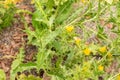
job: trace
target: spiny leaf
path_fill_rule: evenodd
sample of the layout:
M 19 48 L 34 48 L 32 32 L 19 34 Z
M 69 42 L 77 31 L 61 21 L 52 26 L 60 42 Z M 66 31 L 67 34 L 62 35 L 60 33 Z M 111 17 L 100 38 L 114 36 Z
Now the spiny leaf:
M 36 63 L 37 65 L 38 70 L 44 66 L 45 62 L 44 62 L 48 57 L 51 51 L 49 50 L 50 51 L 43 50 L 38 52 L 36 57 L 37 59 Z
M 56 23 L 61 24 L 59 23 L 63 23 L 63 21 L 65 21 L 71 13 L 72 12 L 70 12 L 72 8 L 71 9 L 72 2 L 73 1 L 69 0 L 68 1 L 64 3 L 64 4 L 59 6 L 56 19 L 56 21 L 55 19 Z
M 15 78 L 15 76 L 17 72 L 15 71 L 19 66 L 22 62 L 23 61 L 24 53 L 23 55 L 24 51 L 22 47 L 20 50 L 20 52 L 17 56 L 17 57 L 13 62 L 11 66 L 11 72 L 10 70 L 11 75 L 10 76 L 11 80 L 14 80 Z

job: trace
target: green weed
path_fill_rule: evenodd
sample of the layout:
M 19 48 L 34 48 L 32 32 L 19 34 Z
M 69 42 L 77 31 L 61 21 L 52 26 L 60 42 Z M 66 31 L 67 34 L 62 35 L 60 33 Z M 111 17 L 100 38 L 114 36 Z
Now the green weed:
M 114 59 L 120 59 L 118 58 L 120 57 L 116 58 L 113 56 L 118 56 L 120 51 L 119 50 L 120 39 L 119 32 L 120 34 L 119 27 L 119 19 L 120 11 L 119 13 L 120 5 L 120 1 L 108 0 L 55 0 L 34 0 L 35 9 L 36 9 L 34 13 L 32 15 L 32 24 L 34 28 L 34 31 L 30 30 L 26 22 L 24 21 L 25 26 L 26 30 L 25 31 L 28 35 L 28 44 L 31 44 L 37 47 L 38 51 L 35 57 L 36 61 L 33 62 L 23 63 L 24 51 L 25 50 L 21 49 L 20 52 L 14 61 L 11 67 L 11 80 L 14 80 L 16 76 L 17 72 L 23 72 L 24 70 L 28 70 L 28 71 L 33 68 L 36 68 L 38 72 L 41 68 L 43 70 L 45 74 L 49 76 L 52 80 L 89 80 L 87 79 L 99 80 L 99 78 L 103 78 L 105 80 L 115 80 L 115 79 L 119 80 L 119 72 L 111 72 L 111 74 L 108 74 L 107 69 L 109 69 Z M 31 74 L 30 76 L 26 76 L 23 74 L 19 76 L 18 75 L 18 80 L 27 80 L 31 78 Z M 39 77 L 39 79 L 32 76 L 33 80 L 41 80 Z M 112 7 L 118 11 L 113 14 L 111 14 L 115 12 L 113 12 Z M 116 36 L 111 37 L 111 34 L 115 34 Z M 77 8 L 73 7 L 77 4 Z M 103 23 L 101 21 L 102 19 Z M 110 15 L 105 15 L 108 14 Z

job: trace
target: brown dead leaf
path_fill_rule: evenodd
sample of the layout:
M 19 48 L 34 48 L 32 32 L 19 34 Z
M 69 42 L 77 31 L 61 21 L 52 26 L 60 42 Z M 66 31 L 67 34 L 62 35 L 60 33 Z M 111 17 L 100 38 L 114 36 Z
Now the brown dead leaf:
M 51 77 L 44 73 L 43 78 L 43 80 L 51 80 Z

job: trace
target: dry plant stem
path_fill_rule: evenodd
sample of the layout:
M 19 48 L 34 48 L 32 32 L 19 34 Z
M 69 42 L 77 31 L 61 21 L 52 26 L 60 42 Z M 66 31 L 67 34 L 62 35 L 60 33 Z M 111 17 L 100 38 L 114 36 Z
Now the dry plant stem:
M 7 59 L 5 58 L 10 59 L 12 59 L 10 58 L 15 59 L 16 57 L 15 56 L 7 55 L 4 56 L 0 59 Z
M 106 38 L 101 34 L 98 35 L 101 36 L 105 41 L 106 39 L 106 41 L 111 43 L 112 41 Z M 97 34 L 97 32 L 92 29 L 87 27 L 87 29 L 91 31 L 95 34 Z
M 117 73 L 117 74 L 107 80 L 114 80 L 114 78 L 116 78 L 119 74 L 120 76 L 120 73 Z
M 66 25 L 68 26 L 78 22 L 82 17 L 83 16 L 87 14 L 87 12 L 88 14 L 90 10 L 87 10 L 83 15 L 75 19 L 71 22 L 68 24 Z M 92 21 L 96 19 L 98 15 L 95 15 L 93 18 L 86 20 L 80 23 L 82 24 L 86 22 Z M 102 9 L 99 13 L 99 15 L 105 11 L 109 6 L 106 6 L 106 7 Z M 91 9 L 94 9 L 96 8 L 96 6 L 93 8 Z

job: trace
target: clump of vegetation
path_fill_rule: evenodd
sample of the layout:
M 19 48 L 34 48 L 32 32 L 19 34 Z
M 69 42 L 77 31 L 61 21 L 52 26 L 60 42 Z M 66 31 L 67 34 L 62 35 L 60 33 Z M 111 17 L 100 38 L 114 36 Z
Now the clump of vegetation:
M 13 62 L 11 68 L 11 80 L 14 80 L 16 76 L 18 80 L 43 80 L 45 79 L 39 77 L 39 78 L 32 75 L 26 76 L 25 74 L 17 75 L 17 72 L 21 72 L 35 68 L 37 71 L 42 70 L 44 71 L 44 74 L 50 77 L 50 80 L 85 80 L 90 79 L 97 80 L 100 78 L 107 80 L 118 80 L 120 79 L 119 72 L 111 72 L 111 74 L 108 74 L 107 70 L 110 66 L 114 59 L 119 59 L 119 57 L 115 58 L 117 57 L 114 56 L 119 55 L 119 49 L 120 39 L 119 32 L 120 34 L 119 27 L 119 19 L 120 11 L 119 13 L 120 5 L 120 1 L 114 0 L 33 0 L 32 2 L 34 5 L 36 10 L 35 11 L 32 15 L 32 24 L 34 28 L 34 30 L 30 30 L 26 22 L 24 20 L 25 27 L 25 31 L 28 35 L 28 44 L 31 44 L 37 47 L 37 53 L 35 57 L 36 61 L 33 62 L 23 63 L 24 59 L 24 53 L 25 53 L 23 48 L 20 49 L 20 53 L 18 54 L 16 58 Z M 113 7 L 118 11 L 113 12 L 112 6 Z M 115 34 L 114 39 L 112 39 L 111 34 Z M 5 20 L 2 17 L 1 18 L 1 20 Z
M 16 11 L 15 4 L 13 4 L 13 2 L 9 0 L 4 0 L 6 1 L 0 1 L 0 29 L 2 29 L 6 27 L 11 26 L 12 23 L 14 19 L 14 15 Z

